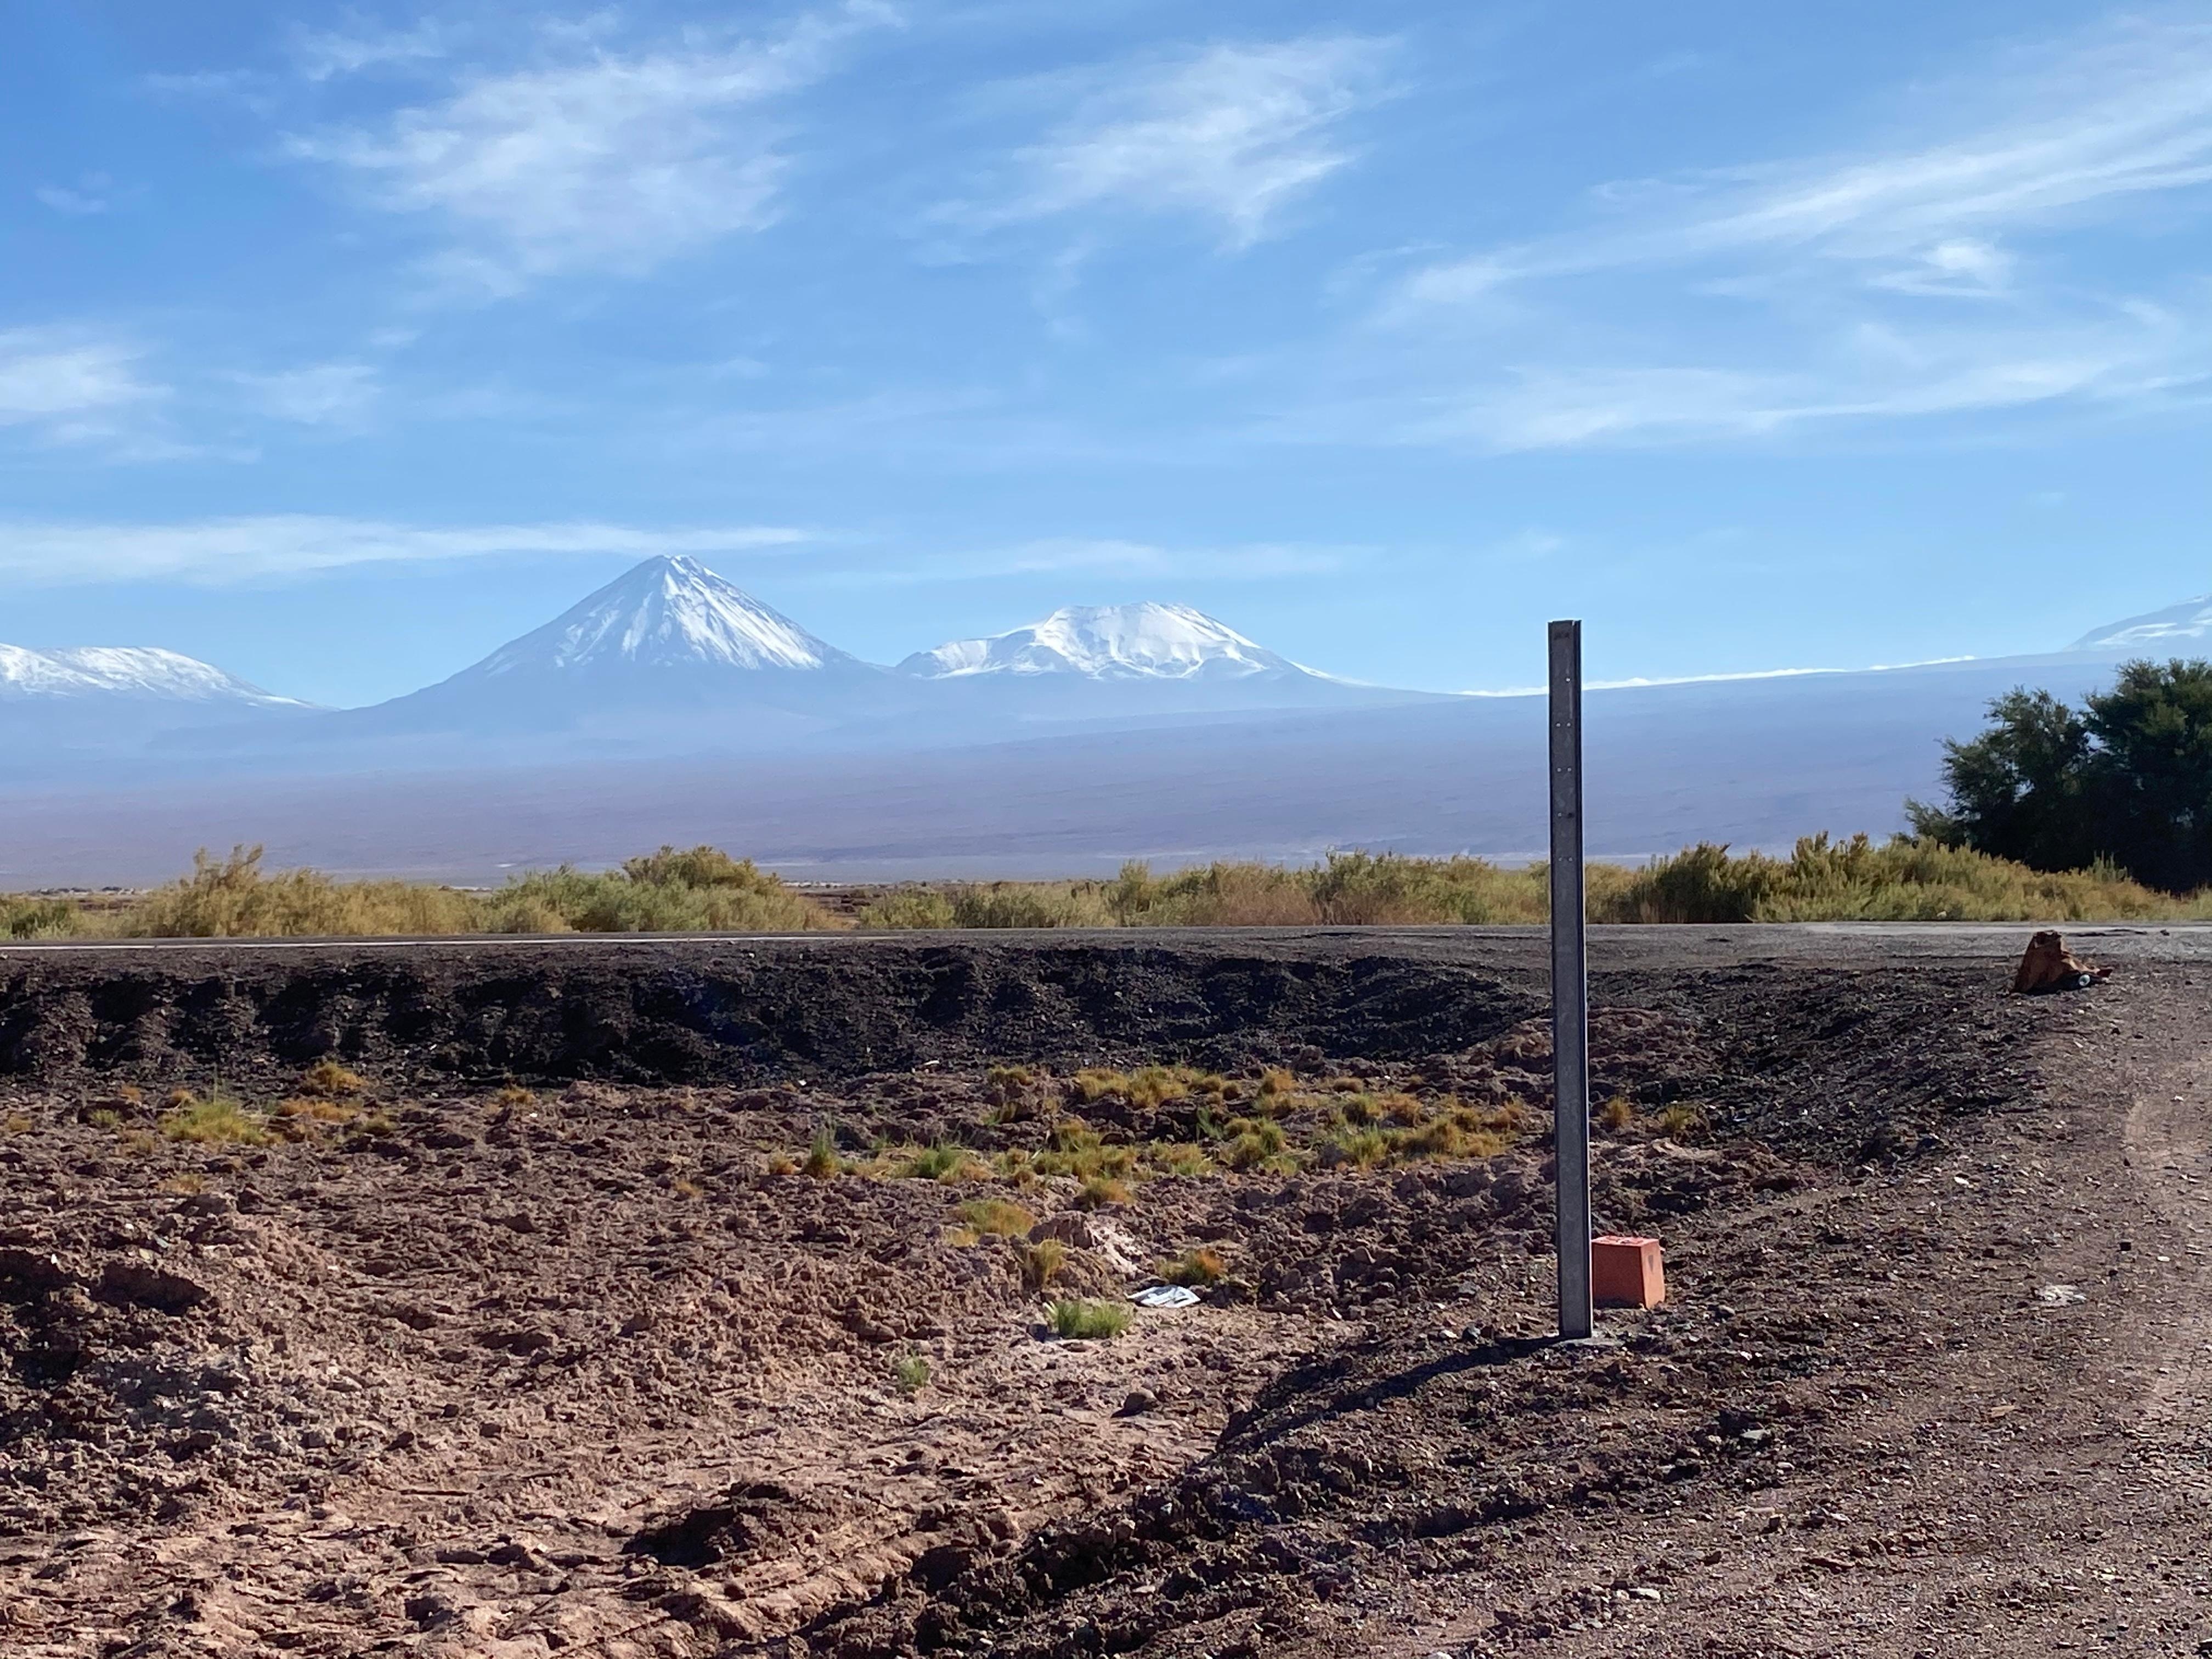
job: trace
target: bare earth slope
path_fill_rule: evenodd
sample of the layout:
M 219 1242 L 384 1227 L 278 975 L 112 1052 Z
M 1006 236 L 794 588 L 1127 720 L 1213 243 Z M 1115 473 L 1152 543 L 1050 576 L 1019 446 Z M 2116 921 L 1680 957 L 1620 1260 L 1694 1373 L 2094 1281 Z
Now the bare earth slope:
M 1528 935 L 1449 933 L 700 944 L 0 951 L 0 1654 L 330 1653 L 1699 1654 L 2194 1653 L 2212 1634 L 2211 1247 L 2212 960 L 2203 933 L 2114 933 L 2075 941 L 2120 973 L 2068 997 L 2008 998 L 2008 930 L 1649 929 L 1598 940 L 1596 1045 L 1600 1220 L 1663 1236 L 1674 1299 L 1657 1313 L 1601 1316 L 1617 1349 L 1547 1349 L 1541 948 Z M 1108 1341 L 1050 1340 L 1021 1244 L 959 1233 L 962 1203 L 1016 1201 L 1066 1237 L 1056 1293 L 1115 1294 L 1165 1257 L 1204 1244 L 1226 1260 L 1224 1284 Z M 1245 1111 L 1319 1150 L 1356 1100 L 1431 1127 L 1460 1111 L 1504 1126 L 1496 1153 L 1232 1170 L 1222 1120 Z M 176 1143 L 156 1131 L 165 1088 L 211 1080 L 266 1104 L 331 1052 L 368 1079 L 265 1146 Z M 1011 1176 L 1079 1121 L 1109 1147 L 1210 1147 L 1214 1170 L 1132 1181 L 1131 1201 L 1081 1212 L 1073 1177 Z M 856 1161 L 873 1145 L 961 1146 L 996 1169 L 939 1179 L 780 1173 L 823 1127 Z M 1218 1066 L 1227 1081 L 1165 1099 L 1073 1084 L 1079 1066 Z

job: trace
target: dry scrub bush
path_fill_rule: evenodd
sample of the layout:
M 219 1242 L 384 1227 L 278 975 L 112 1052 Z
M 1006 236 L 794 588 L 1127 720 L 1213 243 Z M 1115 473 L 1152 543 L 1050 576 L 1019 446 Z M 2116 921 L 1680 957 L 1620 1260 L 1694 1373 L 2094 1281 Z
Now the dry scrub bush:
M 944 894 L 932 889 L 902 888 L 879 896 L 861 908 L 856 919 L 860 928 L 873 930 L 943 930 L 956 926 L 952 901 Z
M 1705 842 L 1649 865 L 1592 910 L 1599 921 L 1698 923 L 1811 921 L 2090 921 L 2172 918 L 2204 907 L 2205 896 L 2181 902 L 2136 884 L 2110 866 L 2064 873 L 2041 872 L 1994 856 L 1901 836 L 1879 844 L 1863 834 L 1837 843 L 1825 834 L 1801 838 L 1787 860 L 1754 853 L 1734 857 L 1724 846 Z
M 393 881 L 343 882 L 313 869 L 265 871 L 263 848 L 239 846 L 220 860 L 202 848 L 191 874 L 118 908 L 99 910 L 48 902 L 33 916 L 15 900 L 0 900 L 0 927 L 23 923 L 44 932 L 153 937 L 377 936 L 588 931 L 805 931 L 841 926 L 826 911 L 770 874 L 712 848 L 667 848 L 628 861 L 620 872 L 585 872 L 569 866 L 528 873 L 492 893 L 470 893 L 437 885 Z
M 0 937 L 22 940 L 68 936 L 77 931 L 78 907 L 64 899 L 0 895 Z

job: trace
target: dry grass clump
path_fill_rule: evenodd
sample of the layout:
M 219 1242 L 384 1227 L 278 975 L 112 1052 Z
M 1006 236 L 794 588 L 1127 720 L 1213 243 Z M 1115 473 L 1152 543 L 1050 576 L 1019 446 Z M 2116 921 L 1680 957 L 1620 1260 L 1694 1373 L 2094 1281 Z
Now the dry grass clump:
M 494 1105 L 505 1109 L 512 1110 L 534 1104 L 537 1097 L 532 1091 L 518 1085 L 509 1084 L 498 1090 L 492 1097 Z
M 899 1358 L 894 1368 L 894 1380 L 901 1393 L 911 1396 L 919 1393 L 930 1382 L 931 1370 L 927 1358 L 919 1352 L 911 1351 Z
M 318 1061 L 303 1074 L 297 1085 L 303 1095 L 330 1098 L 349 1097 L 362 1094 L 368 1085 L 360 1075 L 333 1059 L 326 1058 Z
M 347 1101 L 321 1097 L 295 1097 L 280 1100 L 270 1112 L 270 1126 L 276 1133 L 288 1139 L 302 1137 L 313 1124 L 343 1124 L 351 1122 L 362 1116 L 362 1108 Z
M 34 1121 L 27 1113 L 12 1112 L 0 1117 L 0 1133 L 13 1135 L 28 1133 L 34 1126 Z
M 1219 1252 L 1210 1247 L 1201 1246 L 1188 1249 L 1161 1266 L 1158 1276 L 1167 1283 L 1196 1288 L 1214 1285 L 1227 1276 L 1228 1266 Z
M 182 1103 L 174 1101 L 158 1123 L 161 1133 L 169 1140 L 191 1144 L 259 1146 L 271 1145 L 279 1138 L 234 1099 L 216 1092 L 204 1099 L 186 1094 Z
M 1024 1287 L 1033 1292 L 1041 1291 L 1055 1280 L 1064 1267 L 1066 1256 L 1066 1246 L 1062 1240 L 1048 1237 L 1023 1247 L 1020 1256 Z
M 891 1148 L 881 1154 L 878 1161 L 899 1178 L 930 1180 L 947 1183 L 986 1177 L 991 1173 L 989 1167 L 967 1148 L 941 1141 L 930 1146 Z
M 1112 1339 L 1126 1332 L 1132 1320 L 1132 1310 L 1122 1303 L 1083 1299 L 1060 1299 L 1053 1302 L 1048 1315 L 1053 1333 L 1062 1339 Z
M 1125 1182 L 1103 1175 L 1094 1175 L 1084 1178 L 1074 1201 L 1078 1208 L 1088 1211 L 1129 1205 L 1134 1201 L 1133 1191 Z
M 1036 1223 L 1034 1214 L 1017 1203 L 1000 1199 L 980 1199 L 961 1203 L 955 1211 L 961 1222 L 980 1237 L 1024 1237 Z

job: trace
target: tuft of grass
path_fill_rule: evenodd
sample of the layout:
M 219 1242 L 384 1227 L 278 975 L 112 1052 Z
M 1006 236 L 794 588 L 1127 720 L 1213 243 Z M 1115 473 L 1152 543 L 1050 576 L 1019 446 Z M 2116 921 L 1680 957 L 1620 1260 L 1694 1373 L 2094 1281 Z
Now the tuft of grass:
M 14 1112 L 0 1118 L 0 1133 L 13 1135 L 28 1133 L 34 1126 L 34 1121 L 27 1113 Z
M 816 1179 L 826 1179 L 845 1173 L 848 1167 L 846 1160 L 838 1152 L 833 1127 L 826 1124 L 819 1128 L 805 1158 L 798 1167 L 805 1175 Z
M 705 1195 L 706 1188 L 701 1182 L 690 1177 L 679 1176 L 669 1181 L 669 1189 L 672 1196 L 694 1200 Z
M 375 1111 L 351 1119 L 350 1127 L 356 1135 L 372 1139 L 390 1137 L 397 1133 L 397 1126 L 386 1112 Z
M 1054 1334 L 1064 1339 L 1108 1339 L 1117 1337 L 1127 1329 L 1132 1319 L 1132 1310 L 1123 1303 L 1083 1299 L 1057 1299 L 1051 1304 L 1049 1320 Z
M 283 1099 L 272 1109 L 272 1118 L 303 1126 L 310 1122 L 338 1123 L 349 1122 L 361 1115 L 362 1109 L 346 1102 L 325 1098 L 295 1097 Z
M 1032 1292 L 1041 1291 L 1055 1280 L 1065 1265 L 1067 1249 L 1062 1240 L 1048 1237 L 1024 1247 L 1021 1261 L 1024 1286 Z
M 1394 1147 L 1384 1132 L 1377 1128 L 1354 1129 L 1346 1128 L 1338 1130 L 1324 1140 L 1320 1150 L 1320 1161 L 1325 1165 L 1370 1170 L 1387 1162 Z
M 960 1220 L 979 1237 L 1015 1237 L 1025 1236 L 1035 1224 L 1035 1215 L 1019 1205 L 1000 1199 L 977 1199 L 961 1203 L 954 1212 Z
M 519 1085 L 510 1084 L 501 1087 L 492 1097 L 494 1105 L 512 1110 L 535 1104 L 537 1097 L 532 1091 Z
M 927 1358 L 917 1352 L 910 1351 L 900 1358 L 894 1367 L 894 1377 L 900 1392 L 909 1396 L 916 1395 L 931 1380 L 931 1370 Z
M 1186 1250 L 1161 1267 L 1159 1276 L 1167 1283 L 1192 1287 L 1202 1287 L 1218 1283 L 1228 1274 L 1227 1264 L 1219 1253 L 1211 1247 L 1200 1246 Z
M 1145 1148 L 1143 1161 L 1152 1174 L 1167 1176 L 1202 1177 L 1217 1173 L 1217 1167 L 1204 1147 L 1192 1143 L 1156 1143 Z
M 208 1145 L 268 1146 L 279 1139 L 260 1121 L 249 1114 L 240 1103 L 222 1095 L 212 1095 L 205 1099 L 194 1099 L 187 1105 L 175 1107 L 160 1120 L 161 1135 L 173 1141 Z
M 360 1095 L 366 1088 L 365 1080 L 356 1072 L 332 1059 L 326 1058 L 318 1061 L 303 1074 L 299 1082 L 300 1092 L 307 1096 L 328 1098 L 350 1097 Z
M 1287 1068 L 1280 1066 L 1268 1066 L 1262 1069 L 1257 1091 L 1263 1100 L 1273 1097 L 1291 1096 L 1297 1091 L 1296 1076 Z
M 1705 1115 L 1695 1106 L 1679 1103 L 1665 1108 L 1656 1120 L 1662 1136 L 1679 1141 L 1693 1139 L 1703 1134 L 1708 1127 Z
M 1091 1210 L 1118 1206 L 1126 1206 L 1133 1202 L 1133 1194 L 1130 1187 L 1121 1181 L 1103 1175 L 1085 1177 L 1074 1201 L 1079 1209 Z
M 121 1115 L 115 1108 L 94 1108 L 86 1114 L 84 1121 L 92 1127 L 112 1130 L 118 1127 L 122 1121 Z
M 1244 1171 L 1261 1169 L 1286 1156 L 1287 1139 L 1282 1125 L 1273 1121 L 1255 1121 L 1249 1118 L 1236 1120 L 1228 1126 L 1231 1139 L 1219 1155 L 1222 1162 L 1233 1170 Z
M 204 1176 L 198 1171 L 183 1171 L 166 1176 L 157 1183 L 157 1189 L 165 1193 L 180 1195 L 196 1194 L 203 1191 L 205 1186 Z
M 1069 1091 L 1073 1099 L 1080 1103 L 1090 1104 L 1115 1095 L 1126 1095 L 1130 1081 L 1126 1074 L 1111 1069 L 1091 1067 L 1079 1070 L 1069 1082 Z
M 1607 1100 L 1595 1115 L 1599 1126 L 1609 1133 L 1618 1135 L 1626 1133 L 1636 1124 L 1637 1115 L 1633 1104 L 1624 1096 L 1616 1094 Z
M 788 1153 L 779 1152 L 769 1155 L 764 1162 L 763 1170 L 769 1176 L 781 1177 L 799 1174 L 802 1161 Z
M 990 1173 L 988 1168 L 964 1146 L 940 1141 L 930 1146 L 916 1149 L 896 1159 L 895 1172 L 901 1178 L 931 1180 L 947 1183 L 984 1176 Z
M 1436 1119 L 1420 1127 L 1400 1133 L 1393 1139 L 1392 1150 L 1401 1160 L 1486 1158 L 1499 1156 L 1511 1146 L 1510 1139 L 1494 1130 L 1468 1127 L 1459 1116 Z

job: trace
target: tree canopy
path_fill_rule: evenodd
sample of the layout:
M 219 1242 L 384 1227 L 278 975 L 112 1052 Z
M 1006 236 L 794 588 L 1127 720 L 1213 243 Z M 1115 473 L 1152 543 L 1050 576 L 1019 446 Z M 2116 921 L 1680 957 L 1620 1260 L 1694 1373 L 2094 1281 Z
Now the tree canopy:
M 2126 663 L 2109 690 L 2087 695 L 2079 710 L 2045 690 L 2016 690 L 1990 704 L 1988 728 L 1971 740 L 1946 742 L 1947 806 L 1906 803 L 1915 831 L 1946 844 L 1967 847 L 2050 871 L 2081 869 L 2102 861 L 2118 866 L 2145 884 L 2181 893 L 2212 884 L 2212 660 Z

